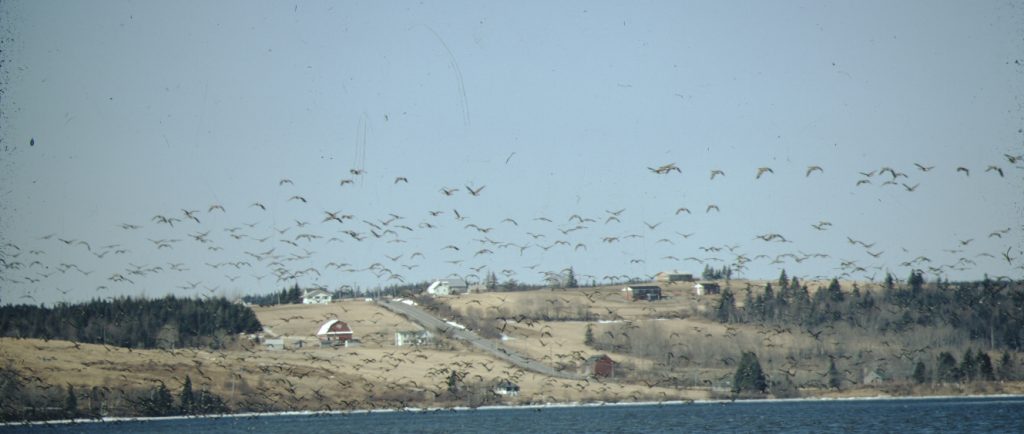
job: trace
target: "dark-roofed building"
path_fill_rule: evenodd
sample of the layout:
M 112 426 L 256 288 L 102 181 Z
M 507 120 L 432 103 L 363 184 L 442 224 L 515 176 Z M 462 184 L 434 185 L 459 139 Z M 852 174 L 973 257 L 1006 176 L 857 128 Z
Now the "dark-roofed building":
M 639 300 L 654 301 L 662 299 L 662 290 L 659 286 L 653 285 L 638 285 L 636 286 L 628 286 L 622 289 L 625 299 L 631 301 L 637 301 Z
M 693 274 L 689 273 L 682 273 L 674 270 L 672 271 L 665 271 L 658 273 L 655 277 L 655 281 L 662 283 L 687 282 L 694 281 Z
M 701 282 L 697 283 L 693 286 L 695 296 L 701 296 L 707 294 L 719 294 L 721 289 L 719 283 L 709 282 Z

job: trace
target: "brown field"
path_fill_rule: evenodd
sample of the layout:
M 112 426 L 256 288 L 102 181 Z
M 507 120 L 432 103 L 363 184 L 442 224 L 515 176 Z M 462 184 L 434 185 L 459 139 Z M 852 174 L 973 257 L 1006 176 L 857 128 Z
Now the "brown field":
M 1022 393 L 1022 383 L 986 383 L 970 386 L 912 387 L 905 381 L 917 359 L 933 360 L 938 351 L 956 347 L 948 330 L 933 330 L 934 336 L 889 335 L 870 339 L 838 326 L 813 337 L 810 330 L 722 324 L 707 320 L 699 313 L 716 307 L 717 296 L 694 297 L 684 285 L 666 286 L 667 299 L 653 302 L 626 302 L 617 286 L 563 290 L 469 294 L 441 299 L 457 313 L 503 333 L 507 347 L 551 366 L 574 371 L 582 359 L 604 353 L 620 364 L 614 378 L 577 381 L 553 378 L 520 369 L 460 342 L 441 338 L 437 345 L 427 348 L 394 347 L 393 338 L 395 331 L 418 330 L 422 327 L 371 302 L 350 299 L 326 305 L 288 305 L 253 309 L 271 336 L 307 343 L 302 349 L 270 350 L 241 337 L 231 350 L 137 350 L 53 340 L 0 338 L 0 359 L 6 369 L 18 372 L 23 383 L 42 397 L 60 400 L 67 384 L 79 391 L 101 389 L 107 414 L 130 414 L 129 403 L 162 381 L 176 396 L 187 375 L 195 388 L 214 391 L 235 411 L 321 410 L 567 402 L 695 400 L 726 396 L 740 353 L 754 350 L 771 380 L 787 377 L 792 384 L 800 385 L 799 396 L 870 396 L 895 394 Z M 350 348 L 319 348 L 313 335 L 320 324 L 333 317 L 348 322 L 362 345 Z M 841 392 L 820 388 L 829 357 L 834 357 L 850 386 Z M 488 390 L 500 380 L 512 380 L 521 387 L 520 397 L 498 398 Z M 463 389 L 457 397 L 448 392 L 447 382 L 453 370 L 463 377 Z M 900 353 L 924 340 L 936 344 L 912 358 Z M 882 372 L 890 376 L 883 384 L 864 384 L 870 372 Z M 587 327 L 604 349 L 584 344 Z

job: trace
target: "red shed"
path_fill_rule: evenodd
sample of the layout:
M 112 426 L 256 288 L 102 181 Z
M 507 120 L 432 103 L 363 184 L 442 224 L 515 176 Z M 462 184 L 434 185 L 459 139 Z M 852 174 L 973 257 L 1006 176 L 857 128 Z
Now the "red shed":
M 585 375 L 597 377 L 614 377 L 615 363 L 609 356 L 604 354 L 600 355 L 592 356 L 585 361 L 582 367 L 583 374 Z
M 316 335 L 322 346 L 329 346 L 344 345 L 345 342 L 353 339 L 353 332 L 345 322 L 336 319 L 332 319 L 323 324 L 318 331 Z

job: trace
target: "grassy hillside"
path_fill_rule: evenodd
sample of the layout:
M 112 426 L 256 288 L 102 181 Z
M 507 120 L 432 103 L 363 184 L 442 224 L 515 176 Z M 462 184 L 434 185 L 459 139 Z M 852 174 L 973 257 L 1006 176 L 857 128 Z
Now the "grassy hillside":
M 161 384 L 170 394 L 171 406 L 177 406 L 187 377 L 194 391 L 217 397 L 229 411 L 326 410 L 554 402 L 683 400 L 732 397 L 732 381 L 742 352 L 755 352 L 770 385 L 767 396 L 852 396 L 892 394 L 1023 393 L 1019 380 L 1022 353 L 1005 345 L 992 346 L 992 336 L 977 333 L 966 314 L 977 314 L 980 305 L 961 311 L 952 301 L 926 325 L 913 304 L 886 296 L 883 286 L 858 283 L 860 298 L 870 292 L 878 303 L 868 313 L 842 308 L 856 303 L 852 294 L 853 282 L 840 282 L 846 300 L 831 307 L 840 316 L 819 324 L 805 317 L 777 315 L 767 319 L 753 317 L 751 304 L 764 297 L 768 281 L 732 281 L 728 287 L 736 293 L 735 315 L 722 322 L 718 317 L 723 295 L 694 296 L 687 284 L 664 286 L 666 299 L 650 302 L 626 301 L 619 286 L 471 294 L 422 301 L 421 306 L 442 317 L 454 320 L 550 366 L 574 372 L 585 358 L 605 353 L 618 363 L 614 378 L 564 380 L 526 371 L 443 335 L 432 346 L 415 348 L 393 346 L 394 331 L 419 330 L 419 325 L 366 300 L 346 300 L 326 305 L 283 305 L 253 309 L 267 337 L 306 342 L 302 349 L 270 350 L 241 334 L 223 349 L 133 349 L 60 340 L 0 338 L 0 413 L 6 421 L 67 416 L 67 394 L 74 393 L 78 416 L 153 414 Z M 334 318 L 348 322 L 362 346 L 351 348 L 319 348 L 313 335 L 322 322 Z M 996 312 L 1003 321 L 1015 321 L 1018 287 L 1005 286 Z M 954 356 L 959 371 L 968 353 L 975 373 L 951 380 L 938 359 L 945 353 Z M 498 397 L 490 389 L 504 379 L 521 386 L 519 397 Z M 993 378 L 984 377 L 979 366 L 980 353 L 993 363 Z M 827 282 L 804 282 L 811 297 L 829 287 Z M 944 291 L 955 297 L 957 288 L 923 287 L 922 294 Z M 925 366 L 923 382 L 914 377 L 918 362 Z M 942 323 L 953 310 L 962 316 L 954 323 Z M 829 383 L 838 374 L 839 388 Z M 1011 362 L 1003 367 L 1003 352 Z

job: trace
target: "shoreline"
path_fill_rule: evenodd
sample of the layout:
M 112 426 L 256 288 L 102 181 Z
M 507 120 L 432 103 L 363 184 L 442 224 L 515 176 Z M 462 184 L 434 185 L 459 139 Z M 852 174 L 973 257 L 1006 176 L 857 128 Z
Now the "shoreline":
M 357 410 L 256 412 L 220 414 L 143 417 L 112 417 L 15 422 L 0 422 L 0 427 L 62 425 L 93 423 L 111 423 L 142 422 L 199 419 L 232 419 L 289 416 L 302 416 L 313 417 L 343 415 L 364 415 L 394 413 L 426 413 L 504 410 L 533 410 L 575 408 L 700 405 L 766 404 L 803 402 L 870 401 L 913 401 L 955 399 L 1024 399 L 1024 394 L 1003 394 L 973 395 L 937 395 L 903 396 L 880 395 L 874 396 L 779 398 L 724 400 L 720 399 L 624 402 L 577 402 L 515 405 L 498 405 L 474 407 L 409 407 L 398 409 L 379 409 Z

